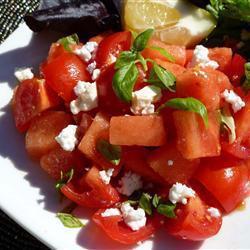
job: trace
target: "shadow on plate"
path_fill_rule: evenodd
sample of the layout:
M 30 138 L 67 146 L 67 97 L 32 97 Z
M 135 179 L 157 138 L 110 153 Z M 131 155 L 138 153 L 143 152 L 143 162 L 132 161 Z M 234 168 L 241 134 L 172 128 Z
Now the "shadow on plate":
M 43 203 L 44 208 L 49 211 L 56 213 L 62 208 L 62 204 L 59 203 L 57 199 L 57 194 L 54 187 L 54 181 L 49 179 L 39 166 L 39 164 L 30 160 L 25 150 L 24 143 L 24 136 L 18 133 L 15 128 L 10 105 L 6 105 L 2 110 L 3 114 L 0 118 L 0 136 L 1 140 L 0 145 L 0 155 L 11 160 L 15 168 L 26 173 L 25 178 L 31 186 L 39 188 L 39 192 L 44 198 L 36 202 Z M 47 55 L 50 44 L 58 39 L 59 35 L 54 33 L 41 32 L 43 33 L 33 35 L 29 45 L 25 47 L 20 48 L 1 54 L 0 59 L 0 68 L 6 70 L 2 70 L 0 76 L 0 82 L 7 82 L 12 89 L 16 86 L 16 81 L 13 74 L 16 68 L 27 67 L 34 67 L 34 72 L 37 72 L 39 64 Z M 104 250 L 120 250 L 131 249 L 131 246 L 125 246 L 116 242 L 112 241 L 109 237 L 104 234 L 102 230 L 95 226 L 94 222 L 89 222 L 80 232 L 77 237 L 77 243 L 87 249 Z M 156 250 L 193 250 L 197 249 L 201 246 L 202 242 L 190 242 L 176 239 L 167 235 L 162 229 L 161 231 L 156 234 L 154 240 L 149 243 L 148 247 L 138 245 L 138 249 L 149 250 L 147 249 Z M 84 209 L 79 214 L 80 218 L 90 218 L 94 210 Z M 12 65 L 12 67 L 5 67 L 5 65 Z

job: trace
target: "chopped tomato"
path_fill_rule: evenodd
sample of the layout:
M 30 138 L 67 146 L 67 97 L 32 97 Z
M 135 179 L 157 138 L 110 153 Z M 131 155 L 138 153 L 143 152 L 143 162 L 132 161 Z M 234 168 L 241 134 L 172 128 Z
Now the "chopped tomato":
M 129 106 L 127 103 L 123 102 L 118 98 L 114 92 L 112 85 L 112 83 L 113 77 L 115 73 L 114 64 L 113 64 L 101 71 L 101 73 L 97 80 L 98 97 L 98 101 L 100 109 L 108 112 L 112 114 L 124 114 L 129 111 Z
M 29 155 L 33 158 L 39 158 L 46 154 L 51 150 L 57 147 L 58 143 L 55 141 L 55 137 L 60 133 L 62 129 L 66 127 L 73 122 L 72 116 L 62 111 L 47 111 L 34 119 L 31 124 L 27 132 L 25 140 L 26 148 Z
M 86 68 L 86 64 L 76 55 L 72 53 L 64 52 L 66 53 L 61 54 L 54 59 L 47 63 L 43 68 L 43 73 L 46 81 L 53 90 L 61 97 L 67 102 L 71 101 L 75 97 L 73 90 L 78 81 L 90 81 L 90 75 Z
M 100 209 L 95 213 L 93 217 L 93 221 L 101 228 L 102 228 L 107 235 L 114 240 L 124 244 L 134 244 L 140 241 L 148 239 L 151 235 L 155 232 L 156 228 L 152 220 L 153 219 L 148 219 L 147 225 L 141 228 L 137 231 L 132 231 L 123 221 L 123 219 L 121 215 L 115 216 L 103 217 L 102 214 L 105 210 L 104 209 Z
M 177 64 L 161 60 L 162 59 L 155 59 L 155 62 L 159 65 L 166 69 L 166 70 L 171 72 L 173 75 L 177 77 L 178 76 L 182 74 L 186 69 L 184 67 Z
M 164 178 L 165 181 L 169 184 L 173 184 L 177 182 L 183 183 L 187 183 L 194 173 L 198 166 L 200 160 L 195 160 L 189 161 L 191 160 L 184 159 L 180 153 L 173 145 L 169 144 L 162 147 L 150 153 L 147 158 L 147 161 L 150 167 L 157 173 Z
M 218 109 L 220 104 L 220 86 L 218 83 L 217 75 L 216 71 L 209 69 L 195 70 L 197 69 L 189 69 L 177 77 L 176 88 L 176 92 L 177 96 L 182 97 L 193 97 L 200 100 L 206 107 L 210 111 Z
M 106 184 L 101 180 L 99 175 L 99 171 L 96 167 L 92 167 L 84 176 L 81 182 L 85 182 L 85 187 L 78 189 L 77 185 L 75 185 L 71 182 L 65 185 L 61 188 L 61 192 L 69 199 L 81 206 L 85 207 L 98 208 L 104 208 L 109 207 L 116 203 L 120 201 L 120 197 L 116 190 L 110 184 Z
M 114 58 L 117 58 L 122 51 L 130 50 L 132 38 L 131 32 L 129 31 L 124 31 L 122 32 L 118 32 L 110 35 L 104 38 L 100 43 L 97 50 L 96 59 L 97 67 L 99 68 L 103 68 L 108 66 L 114 62 Z
M 36 116 L 41 112 L 50 108 L 57 106 L 60 102 L 58 97 L 49 87 L 44 81 L 34 78 L 33 79 L 22 81 L 18 86 L 13 97 L 13 101 L 12 103 L 15 122 L 16 128 L 21 132 L 25 132 L 28 128 L 32 119 Z
M 231 81 L 235 86 L 239 86 L 241 82 L 242 78 L 245 74 L 245 68 L 244 66 L 247 61 L 247 60 L 240 55 L 236 53 L 233 57 L 233 58 L 230 65 L 228 67 L 226 71 L 226 73 Z
M 204 122 L 201 117 L 197 114 L 192 112 L 184 111 L 176 111 L 173 113 L 174 119 L 174 123 L 176 128 L 177 134 L 177 147 L 179 151 L 180 151 L 184 158 L 189 159 L 194 159 L 204 157 L 219 156 L 221 150 L 219 137 L 220 133 L 220 123 L 218 114 L 217 110 L 208 114 L 209 117 L 208 126 L 206 129 Z
M 141 146 L 160 146 L 166 144 L 166 130 L 164 126 L 162 116 L 149 115 L 151 116 L 124 116 L 112 117 L 110 123 L 110 132 L 109 139 L 111 144 L 118 145 L 125 145 L 130 146 L 134 145 Z
M 165 224 L 168 233 L 176 237 L 183 239 L 195 241 L 201 241 L 213 236 L 218 233 L 221 227 L 222 223 L 222 218 L 221 213 L 218 217 L 212 216 L 209 212 L 209 206 L 204 203 L 199 197 L 197 193 L 194 198 L 190 198 L 187 205 L 182 205 L 177 208 L 176 213 L 176 218 L 170 219 L 169 218 Z
M 138 174 L 148 181 L 154 182 L 160 184 L 158 183 L 164 184 L 164 180 L 163 179 L 159 174 L 152 170 L 146 160 L 147 155 L 151 152 L 143 148 L 134 148 L 126 151 L 123 155 L 124 162 L 124 166 L 127 171 L 131 171 Z
M 194 50 L 192 49 L 187 49 L 186 52 L 186 61 L 185 66 L 189 66 L 187 65 L 192 61 Z
M 242 202 L 246 195 L 247 190 L 246 189 L 248 181 L 248 169 L 244 163 L 234 159 L 222 157 L 218 158 L 208 159 L 201 163 L 199 170 L 196 175 L 197 180 L 204 185 L 207 190 L 212 193 L 214 197 L 218 200 L 227 213 L 236 208 L 239 203 Z
M 215 48 L 209 49 L 209 59 L 212 60 L 216 61 L 219 65 L 218 71 L 219 70 L 225 72 L 227 70 L 231 63 L 232 59 L 232 49 L 230 48 L 223 47 L 221 48 Z
M 158 59 L 165 61 L 169 61 L 162 53 L 154 49 L 150 48 L 151 47 L 159 47 L 164 49 L 169 53 L 175 58 L 175 63 L 180 65 L 183 66 L 185 65 L 186 59 L 186 51 L 184 46 L 170 45 L 168 45 L 164 43 L 157 39 L 150 39 L 147 48 L 142 51 L 142 55 L 146 58 L 149 58 L 153 60 Z
M 91 125 L 93 121 L 92 115 L 91 117 L 89 114 L 85 113 L 83 113 L 81 119 L 78 129 L 79 133 L 80 133 L 81 137 L 85 134 L 86 134 L 87 131 Z

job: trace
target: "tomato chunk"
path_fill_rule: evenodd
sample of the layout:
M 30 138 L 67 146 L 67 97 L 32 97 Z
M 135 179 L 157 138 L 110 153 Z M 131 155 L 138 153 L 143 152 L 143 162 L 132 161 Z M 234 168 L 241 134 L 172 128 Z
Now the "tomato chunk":
M 110 184 L 106 184 L 101 180 L 99 175 L 99 171 L 96 167 L 92 167 L 86 174 L 80 182 L 85 182 L 88 187 L 82 188 L 87 190 L 81 190 L 75 185 L 71 182 L 65 185 L 61 188 L 61 192 L 69 199 L 81 206 L 85 207 L 98 208 L 104 208 L 109 207 L 114 204 L 120 201 L 120 197 L 116 190 Z
M 110 123 L 110 143 L 116 145 L 126 145 L 130 146 L 134 145 L 141 146 L 160 146 L 165 144 L 166 140 L 166 131 L 164 126 L 162 116 L 155 116 L 124 116 L 112 117 Z
M 152 220 L 148 219 L 148 221 L 145 227 L 143 227 L 137 231 L 133 231 L 128 227 L 125 224 L 121 215 L 117 216 L 102 217 L 102 213 L 106 210 L 100 209 L 95 213 L 93 217 L 93 221 L 101 228 L 102 228 L 107 235 L 114 240 L 119 242 L 123 244 L 134 244 L 139 242 L 140 241 L 148 239 L 155 231 L 156 229 Z
M 184 158 L 189 159 L 194 159 L 203 157 L 207 157 L 216 156 L 220 155 L 221 148 L 219 139 L 220 133 L 220 123 L 217 111 L 208 114 L 209 118 L 209 124 L 207 129 L 202 119 L 198 114 L 190 112 L 184 111 L 175 111 L 173 114 L 177 135 L 177 147 L 179 151 L 180 151 Z
M 115 58 L 119 56 L 120 52 L 127 50 L 130 50 L 131 44 L 132 36 L 130 31 L 124 31 L 122 32 L 118 32 L 110 35 L 104 38 L 100 43 L 97 50 L 96 59 L 97 67 L 100 68 L 106 67 L 113 63 Z
M 220 158 L 213 159 L 207 160 L 201 164 L 199 170 L 196 175 L 196 177 L 205 187 L 208 191 L 212 193 L 214 197 L 218 200 L 226 212 L 230 212 L 237 207 L 238 204 L 243 201 L 246 196 L 246 189 L 248 181 L 248 169 L 245 164 L 237 160 L 233 159 L 228 159 L 220 157 Z
M 182 205 L 177 209 L 176 214 L 177 217 L 172 219 L 168 219 L 166 223 L 166 228 L 168 233 L 178 238 L 180 238 L 195 241 L 201 241 L 213 236 L 217 234 L 221 227 L 222 223 L 222 218 L 221 214 L 217 217 L 212 216 L 209 212 L 209 206 L 202 201 L 197 194 L 194 198 L 190 198 L 187 205 Z
M 150 168 L 149 164 L 146 162 L 146 158 L 149 153 L 151 153 L 147 150 L 142 148 L 135 148 L 129 150 L 123 154 L 124 162 L 124 166 L 126 170 L 131 171 L 138 174 L 144 178 L 145 179 L 152 182 L 164 184 L 164 180 L 163 179 L 160 175 Z
M 39 116 L 35 119 L 34 119 L 29 128 L 26 135 L 25 141 L 27 153 L 33 158 L 39 158 L 58 146 L 58 144 L 55 140 L 55 138 L 61 131 L 64 128 L 68 125 L 73 122 L 72 116 L 61 111 L 47 111 Z
M 180 65 L 183 66 L 185 65 L 186 59 L 186 51 L 184 46 L 170 45 L 168 45 L 164 43 L 159 40 L 155 39 L 150 39 L 147 48 L 142 51 L 142 55 L 146 58 L 149 58 L 153 60 L 158 59 L 165 61 L 169 61 L 163 54 L 158 51 L 154 49 L 150 48 L 151 47 L 159 47 L 164 49 L 169 53 L 175 58 L 175 63 Z
M 41 112 L 50 108 L 57 106 L 60 102 L 59 98 L 48 86 L 44 81 L 35 78 L 21 82 L 17 88 L 13 97 L 13 110 L 16 128 L 21 132 L 25 132 L 28 128 L 32 119 Z
M 43 73 L 46 81 L 53 90 L 61 97 L 67 102 L 71 101 L 74 97 L 73 89 L 78 81 L 90 81 L 90 74 L 86 69 L 86 65 L 79 57 L 74 54 L 65 52 L 54 59 L 48 62 L 43 68 Z
M 147 161 L 150 167 L 157 173 L 164 178 L 165 181 L 169 184 L 173 184 L 177 182 L 183 183 L 187 183 L 189 179 L 190 179 L 197 168 L 200 160 L 193 160 L 191 161 L 183 158 L 179 151 L 172 145 L 166 145 L 162 147 L 150 153 L 151 154 L 147 157 Z

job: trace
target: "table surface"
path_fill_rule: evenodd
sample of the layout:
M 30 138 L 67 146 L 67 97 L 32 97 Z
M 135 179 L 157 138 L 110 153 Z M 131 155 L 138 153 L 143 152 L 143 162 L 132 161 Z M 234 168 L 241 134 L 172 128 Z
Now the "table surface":
M 21 227 L 17 224 L 4 213 L 0 210 L 0 249 L 5 250 L 19 249 L 26 250 L 49 250 L 49 248 L 44 245 L 39 241 L 27 232 Z

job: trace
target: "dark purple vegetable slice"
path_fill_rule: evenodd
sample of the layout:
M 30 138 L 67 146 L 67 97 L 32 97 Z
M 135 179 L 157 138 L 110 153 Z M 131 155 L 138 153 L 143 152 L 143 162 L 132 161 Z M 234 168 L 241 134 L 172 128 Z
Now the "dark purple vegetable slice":
M 82 38 L 88 39 L 90 37 L 111 29 L 116 30 L 120 29 L 121 25 L 121 19 L 119 14 L 122 0 L 42 0 L 38 9 L 30 15 L 25 16 L 24 20 L 29 27 L 35 32 L 39 32 L 46 29 L 49 30 L 59 31 L 67 35 L 69 34 L 76 33 Z

